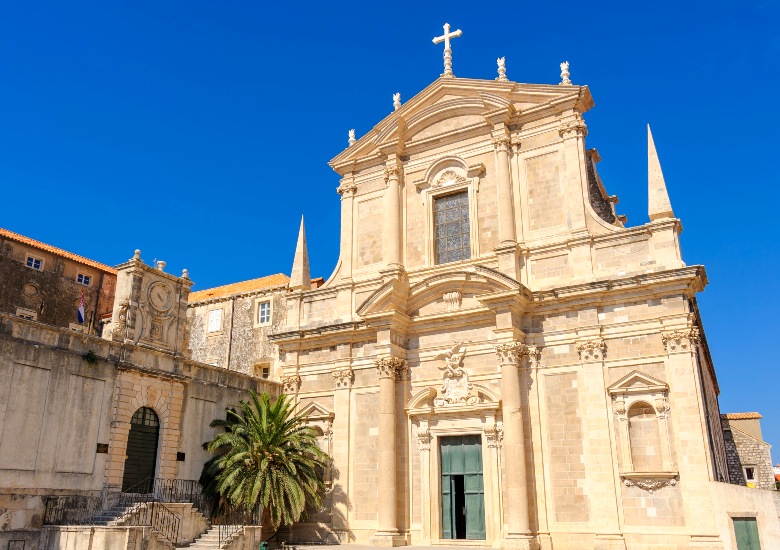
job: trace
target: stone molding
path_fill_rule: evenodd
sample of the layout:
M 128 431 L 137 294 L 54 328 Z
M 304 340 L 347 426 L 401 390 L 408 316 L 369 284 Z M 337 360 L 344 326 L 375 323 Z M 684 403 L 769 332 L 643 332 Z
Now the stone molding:
M 431 184 L 431 188 L 437 189 L 438 188 L 445 184 L 453 185 L 470 183 L 471 180 L 459 174 L 453 170 L 446 170 Z
M 603 338 L 593 338 L 595 339 L 586 340 L 581 342 L 577 345 L 577 349 L 581 361 L 585 362 L 601 361 L 605 360 L 607 347 Z
M 354 372 L 350 369 L 344 369 L 340 370 L 335 370 L 331 373 L 334 380 L 334 384 L 336 389 L 347 389 L 351 387 L 353 383 L 354 379 Z
M 337 193 L 340 195 L 342 199 L 355 194 L 357 190 L 357 185 L 353 183 L 349 182 L 342 182 L 336 189 Z
M 462 294 L 458 291 L 444 293 L 443 298 L 444 301 L 447 305 L 447 311 L 454 311 L 459 309 L 462 303 Z
M 691 352 L 698 345 L 700 338 L 699 329 L 695 326 L 684 330 L 674 331 L 662 333 L 662 340 L 667 353 Z
M 289 376 L 282 376 L 281 380 L 283 387 L 283 391 L 286 393 L 297 393 L 300 388 L 301 384 L 301 377 L 297 375 L 291 375 Z
M 403 380 L 408 369 L 406 360 L 391 356 L 382 358 L 374 359 L 374 363 L 379 375 L 379 379 L 386 378 L 390 378 L 394 380 Z

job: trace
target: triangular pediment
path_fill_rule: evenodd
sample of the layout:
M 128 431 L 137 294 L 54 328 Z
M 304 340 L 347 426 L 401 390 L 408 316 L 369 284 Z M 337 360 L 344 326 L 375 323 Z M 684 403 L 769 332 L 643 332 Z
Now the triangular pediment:
M 330 165 L 339 173 L 350 171 L 359 165 L 384 156 L 391 152 L 400 153 L 428 141 L 441 140 L 452 134 L 462 137 L 469 132 L 489 134 L 494 123 L 500 121 L 508 125 L 519 123 L 536 113 L 544 112 L 549 115 L 545 106 L 552 112 L 558 113 L 568 108 L 575 108 L 584 113 L 592 106 L 593 102 L 587 87 L 528 84 L 504 81 L 440 77 L 382 120 L 356 142 L 331 160 Z
M 300 414 L 310 420 L 325 420 L 334 418 L 334 413 L 331 412 L 323 406 L 315 402 L 311 402 L 307 404 L 300 410 Z
M 620 379 L 608 388 L 609 394 L 632 393 L 642 393 L 663 392 L 668 391 L 668 385 L 664 382 L 642 372 L 638 370 L 635 370 Z

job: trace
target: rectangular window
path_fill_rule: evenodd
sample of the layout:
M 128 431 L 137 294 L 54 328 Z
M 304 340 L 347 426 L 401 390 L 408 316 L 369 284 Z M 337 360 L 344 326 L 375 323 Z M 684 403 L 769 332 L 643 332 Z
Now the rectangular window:
M 82 285 L 89 286 L 91 281 L 91 276 L 80 273 L 78 273 L 77 278 L 77 282 Z
M 37 320 L 37 312 L 25 308 L 17 307 L 16 311 L 16 315 L 21 318 L 34 321 Z
M 434 226 L 434 240 L 435 260 L 436 264 L 441 264 L 464 260 L 471 258 L 470 230 L 469 215 L 468 192 L 463 192 L 434 198 L 433 208 Z
M 220 332 L 222 329 L 222 309 L 216 309 L 209 311 L 207 333 Z
M 746 483 L 747 486 L 751 488 L 755 488 L 756 478 L 756 470 L 755 466 L 743 466 L 743 471 Z
M 268 366 L 263 366 L 261 372 L 261 377 L 264 379 L 268 379 L 270 375 L 270 367 Z
M 43 259 L 28 255 L 26 258 L 26 266 L 36 270 L 43 271 Z
M 257 320 L 258 324 L 266 324 L 270 322 L 270 301 L 258 302 L 257 316 Z

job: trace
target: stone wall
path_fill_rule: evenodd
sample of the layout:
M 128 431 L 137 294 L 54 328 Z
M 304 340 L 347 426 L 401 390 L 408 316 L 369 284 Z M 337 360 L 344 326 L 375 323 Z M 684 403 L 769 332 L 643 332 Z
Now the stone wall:
M 728 419 L 722 418 L 723 431 L 726 450 L 726 455 L 729 471 L 730 482 L 737 485 L 747 485 L 744 473 L 744 467 L 751 466 L 756 469 L 756 476 L 755 488 L 770 490 L 775 490 L 775 483 L 773 467 L 770 451 L 771 445 L 753 437 L 731 425 Z

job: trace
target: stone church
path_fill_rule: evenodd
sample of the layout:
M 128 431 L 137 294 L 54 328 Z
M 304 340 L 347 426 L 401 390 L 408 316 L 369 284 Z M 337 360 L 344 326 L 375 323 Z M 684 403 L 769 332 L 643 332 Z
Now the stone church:
M 45 495 L 99 492 L 144 477 L 195 480 L 207 456 L 199 445 L 213 435 L 207 423 L 254 390 L 292 394 L 333 462 L 324 475 L 329 488 L 324 507 L 276 536 L 291 542 L 325 541 L 383 546 L 460 544 L 511 549 L 661 550 L 670 548 L 723 549 L 780 547 L 777 493 L 738 485 L 730 477 L 718 400 L 719 389 L 695 295 L 708 285 L 705 268 L 683 262 L 679 242 L 682 225 L 674 215 L 654 143 L 648 127 L 648 223 L 628 227 L 598 174 L 599 152 L 586 148 L 586 113 L 595 105 L 588 87 L 572 84 L 565 62 L 559 84 L 525 84 L 508 80 L 502 58 L 495 81 L 454 77 L 449 39 L 459 35 L 445 27 L 445 73 L 404 104 L 395 95 L 393 111 L 358 140 L 351 131 L 348 147 L 329 163 L 340 178 L 340 258 L 328 280 L 311 279 L 302 222 L 291 276 L 279 274 L 191 293 L 188 272 L 178 278 L 142 261 L 139 253 L 120 267 L 92 266 L 110 278 L 115 299 L 100 336 L 42 324 L 36 319 L 0 313 L 0 499 L 5 528 L 22 530 L 39 522 Z M 142 423 L 158 438 L 149 471 L 128 480 L 130 441 L 143 440 Z M 18 446 L 10 434 L 26 432 L 34 444 Z M 46 402 L 29 398 L 43 392 Z

